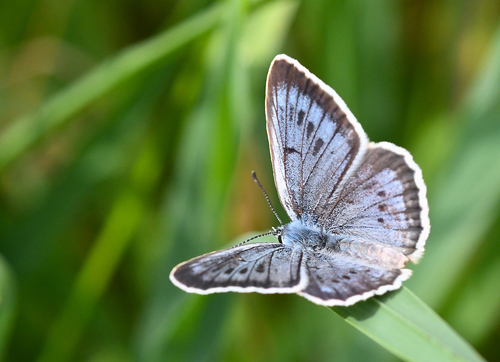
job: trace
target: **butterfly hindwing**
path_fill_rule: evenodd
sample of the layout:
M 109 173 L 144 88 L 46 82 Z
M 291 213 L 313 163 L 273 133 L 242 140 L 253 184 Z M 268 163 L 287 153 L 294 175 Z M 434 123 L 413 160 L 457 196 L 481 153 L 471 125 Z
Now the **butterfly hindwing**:
M 370 143 L 365 154 L 358 167 L 343 187 L 333 208 L 324 210 L 320 215 L 320 222 L 331 232 L 350 236 L 364 241 L 390 246 L 409 256 L 412 261 L 416 263 L 423 251 L 423 244 L 427 238 L 430 226 L 428 216 L 428 210 L 425 185 L 423 181 L 421 171 L 407 151 L 392 144 L 383 142 L 378 144 Z
M 308 277 L 308 285 L 298 294 L 318 304 L 330 306 L 339 305 L 347 306 L 375 295 L 382 294 L 390 290 L 398 289 L 403 281 L 409 278 L 411 271 L 406 269 L 389 268 L 371 263 L 365 263 L 341 253 L 332 253 L 321 251 L 317 251 L 308 255 L 304 267 Z
M 357 121 L 340 97 L 334 91 L 297 62 L 287 56 L 277 56 L 273 62 L 269 71 L 267 83 L 266 104 L 267 128 L 275 181 L 280 199 L 292 221 L 299 216 L 304 219 L 311 218 L 313 223 L 318 209 L 323 209 L 334 202 L 336 192 L 347 178 L 352 167 L 362 155 L 367 143 L 366 135 Z
M 201 294 L 229 291 L 271 293 L 293 293 L 301 289 L 301 274 L 302 252 L 282 245 L 278 243 L 253 243 L 203 255 L 181 264 L 171 272 L 170 278 L 174 284 L 186 291 Z

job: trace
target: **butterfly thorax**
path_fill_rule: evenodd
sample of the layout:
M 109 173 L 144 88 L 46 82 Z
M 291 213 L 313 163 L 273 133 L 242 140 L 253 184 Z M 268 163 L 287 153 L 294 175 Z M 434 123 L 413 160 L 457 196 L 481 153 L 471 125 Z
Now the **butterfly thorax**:
M 335 245 L 335 237 L 331 234 L 314 225 L 307 224 L 298 219 L 286 225 L 282 228 L 281 233 L 282 243 L 285 245 L 307 249 L 317 250 L 325 248 L 328 244 Z

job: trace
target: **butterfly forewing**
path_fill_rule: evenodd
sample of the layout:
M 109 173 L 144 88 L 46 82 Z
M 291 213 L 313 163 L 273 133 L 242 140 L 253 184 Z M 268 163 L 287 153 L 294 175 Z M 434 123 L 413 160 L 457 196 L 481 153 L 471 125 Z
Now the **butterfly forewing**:
M 277 56 L 273 62 L 268 75 L 266 101 L 267 127 L 276 186 L 282 203 L 292 220 L 300 217 L 314 222 L 318 213 L 334 202 L 336 192 L 347 178 L 349 172 L 364 151 L 367 139 L 361 127 L 339 96 L 330 88 L 295 61 L 285 56 Z
M 206 254 L 181 264 L 174 269 L 171 274 L 171 280 L 179 287 L 187 291 L 202 294 L 206 294 L 223 291 L 251 292 L 256 291 L 262 293 L 292 293 L 300 289 L 301 275 L 302 252 L 276 243 L 254 243 Z

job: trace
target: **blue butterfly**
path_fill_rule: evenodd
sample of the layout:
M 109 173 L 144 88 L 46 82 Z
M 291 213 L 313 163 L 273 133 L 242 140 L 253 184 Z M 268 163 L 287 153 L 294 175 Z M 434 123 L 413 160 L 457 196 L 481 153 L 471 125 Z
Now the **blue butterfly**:
M 171 271 L 170 278 L 175 285 L 188 292 L 202 294 L 221 292 L 296 293 L 319 305 L 332 306 L 337 305 L 346 306 L 401 287 L 402 282 L 411 276 L 411 270 L 404 268 L 407 262 L 417 263 L 422 254 L 430 229 L 426 191 L 421 171 L 407 150 L 387 142 L 375 143 L 369 141 L 361 126 L 337 93 L 293 59 L 285 55 L 279 55 L 272 61 L 267 80 L 266 105 L 267 129 L 275 182 L 281 203 L 292 221 L 275 229 L 270 233 L 278 237 L 277 243 L 250 243 L 203 255 L 180 264 Z

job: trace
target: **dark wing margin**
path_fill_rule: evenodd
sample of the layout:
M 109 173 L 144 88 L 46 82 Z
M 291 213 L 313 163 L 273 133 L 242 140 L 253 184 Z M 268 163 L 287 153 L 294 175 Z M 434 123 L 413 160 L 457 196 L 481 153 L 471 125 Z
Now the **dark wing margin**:
M 358 167 L 344 186 L 334 206 L 329 212 L 324 214 L 322 221 L 328 231 L 336 234 L 347 235 L 364 243 L 374 243 L 391 247 L 407 256 L 414 263 L 418 261 L 423 254 L 424 246 L 430 231 L 429 211 L 426 193 L 426 187 L 423 180 L 421 170 L 407 150 L 387 142 L 370 143 L 364 156 Z
M 308 280 L 301 277 L 303 252 L 275 243 L 252 243 L 203 255 L 180 264 L 171 271 L 170 278 L 174 285 L 187 292 L 201 294 L 207 294 L 230 291 L 243 293 L 256 292 L 265 294 L 278 293 L 296 293 Z
M 315 223 L 320 215 L 333 204 L 339 190 L 365 151 L 368 140 L 361 126 L 337 93 L 293 59 L 285 55 L 278 55 L 271 64 L 267 80 L 266 99 L 266 107 L 267 129 L 275 181 L 281 203 L 292 220 L 300 217 L 303 221 Z

